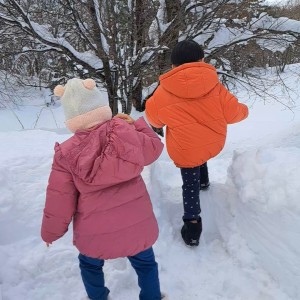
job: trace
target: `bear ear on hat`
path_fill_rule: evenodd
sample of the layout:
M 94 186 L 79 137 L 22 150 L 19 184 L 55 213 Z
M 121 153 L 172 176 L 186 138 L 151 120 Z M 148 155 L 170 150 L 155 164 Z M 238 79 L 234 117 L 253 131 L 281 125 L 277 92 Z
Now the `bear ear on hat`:
M 96 82 L 92 79 L 88 78 L 90 79 L 87 79 L 83 80 L 83 83 L 84 87 L 90 90 L 91 90 L 96 87 Z
M 54 92 L 53 90 L 55 96 L 60 97 L 62 97 L 65 91 L 65 89 L 62 85 L 58 85 L 54 88 Z

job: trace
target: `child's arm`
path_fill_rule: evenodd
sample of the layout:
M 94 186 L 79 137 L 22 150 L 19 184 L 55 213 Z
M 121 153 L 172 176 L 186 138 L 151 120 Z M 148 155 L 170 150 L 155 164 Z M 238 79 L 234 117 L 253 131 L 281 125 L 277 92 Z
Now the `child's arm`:
M 41 230 L 42 239 L 48 244 L 50 244 L 64 235 L 67 231 L 69 225 L 76 210 L 77 204 L 78 192 L 75 186 L 71 174 L 60 164 L 59 158 L 60 152 L 55 152 L 52 168 L 49 179 L 46 195 L 46 200 Z
M 164 125 L 159 119 L 157 106 L 156 105 L 154 96 L 152 96 L 146 101 L 146 105 L 145 114 L 148 121 L 152 126 L 156 128 L 160 128 L 164 127 L 165 123 Z
M 228 124 L 231 124 L 239 122 L 247 118 L 248 114 L 248 108 L 245 104 L 241 103 L 238 102 L 237 98 L 233 95 L 221 84 L 220 85 L 220 94 L 221 100 L 223 104 L 224 115 L 226 120 Z
M 164 146 L 162 142 L 160 140 L 156 133 L 148 126 L 143 117 L 142 117 L 133 123 L 137 131 L 138 135 L 139 138 L 141 142 L 142 150 L 144 157 L 144 165 L 148 165 L 155 161 L 160 155 L 162 151 Z

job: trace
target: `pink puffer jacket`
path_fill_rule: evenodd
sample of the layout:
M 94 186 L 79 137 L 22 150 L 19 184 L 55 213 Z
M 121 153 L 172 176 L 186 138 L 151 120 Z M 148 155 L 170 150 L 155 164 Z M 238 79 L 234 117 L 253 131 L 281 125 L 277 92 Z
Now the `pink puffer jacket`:
M 162 151 L 163 145 L 158 137 L 148 126 L 143 118 L 138 119 L 132 126 L 118 118 L 114 118 L 89 131 L 78 131 L 69 139 L 61 144 L 56 143 L 54 159 L 47 189 L 46 201 L 41 231 L 42 239 L 46 242 L 51 243 L 64 235 L 68 229 L 68 225 L 73 220 L 73 236 L 74 244 L 82 254 L 92 257 L 105 259 L 130 256 L 134 255 L 148 248 L 154 244 L 158 236 L 158 227 L 147 190 L 141 175 L 144 166 L 152 163 L 158 158 Z

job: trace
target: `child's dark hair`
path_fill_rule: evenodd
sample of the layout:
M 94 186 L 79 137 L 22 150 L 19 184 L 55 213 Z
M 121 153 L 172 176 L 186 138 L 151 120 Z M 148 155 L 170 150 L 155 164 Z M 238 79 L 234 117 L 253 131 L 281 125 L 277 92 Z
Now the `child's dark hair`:
M 185 63 L 196 62 L 204 58 L 204 52 L 201 46 L 196 42 L 192 40 L 183 40 L 185 41 L 178 42 L 173 49 L 171 55 L 171 62 L 174 66 L 178 66 L 183 64 Z

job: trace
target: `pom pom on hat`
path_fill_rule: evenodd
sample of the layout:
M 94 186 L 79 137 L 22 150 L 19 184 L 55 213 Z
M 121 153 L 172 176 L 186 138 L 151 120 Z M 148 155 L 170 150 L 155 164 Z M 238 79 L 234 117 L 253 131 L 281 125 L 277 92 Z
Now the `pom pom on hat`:
M 65 90 L 63 86 L 62 85 L 58 85 L 54 88 L 54 92 L 53 90 L 55 96 L 62 97 L 64 93 Z
M 96 87 L 96 82 L 92 79 L 85 79 L 84 81 L 83 79 L 83 84 L 86 88 L 91 90 Z
M 64 111 L 66 121 L 65 123 L 68 129 L 74 132 L 80 129 L 87 129 L 111 119 L 112 117 L 112 112 L 109 106 L 108 100 L 104 98 L 100 92 L 96 87 L 96 82 L 92 79 L 81 80 L 81 79 L 74 78 L 69 80 L 64 87 L 60 85 L 56 86 L 54 90 L 54 94 L 61 97 L 61 101 Z

